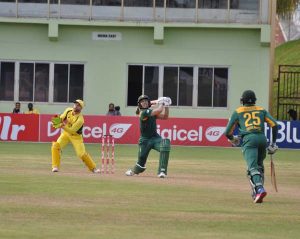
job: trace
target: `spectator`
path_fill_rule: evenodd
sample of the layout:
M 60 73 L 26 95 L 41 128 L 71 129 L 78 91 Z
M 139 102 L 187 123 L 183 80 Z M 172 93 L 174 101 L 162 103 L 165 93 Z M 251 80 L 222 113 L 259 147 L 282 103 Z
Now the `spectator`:
M 289 115 L 291 120 L 297 120 L 297 111 L 293 109 L 289 109 L 289 111 L 287 112 Z
M 38 110 L 33 108 L 33 104 L 32 103 L 28 103 L 28 111 L 25 112 L 25 114 L 39 114 L 39 111 Z
M 115 114 L 115 107 L 113 103 L 111 103 L 110 102 L 108 111 L 106 115 L 109 116 L 114 116 Z
M 12 113 L 17 113 L 15 114 L 22 113 L 21 110 L 21 103 L 20 102 L 16 102 L 15 104 L 15 108 L 14 108 Z
M 116 106 L 115 109 L 115 115 L 117 116 L 121 116 L 120 110 L 120 106 Z

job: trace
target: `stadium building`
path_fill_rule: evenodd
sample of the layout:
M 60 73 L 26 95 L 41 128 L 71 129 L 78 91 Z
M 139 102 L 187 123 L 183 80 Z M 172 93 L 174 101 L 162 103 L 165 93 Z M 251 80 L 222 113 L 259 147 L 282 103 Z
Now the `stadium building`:
M 24 110 L 28 102 L 33 102 L 40 112 L 50 114 L 59 112 L 76 99 L 83 98 L 86 104 L 85 114 L 97 115 L 106 114 L 110 102 L 120 105 L 122 114 L 129 116 L 134 115 L 138 96 L 143 93 L 154 99 L 160 96 L 171 96 L 173 103 L 170 115 L 178 117 L 227 118 L 238 105 L 241 93 L 248 88 L 255 91 L 260 105 L 269 108 L 271 98 L 273 54 L 273 29 L 276 5 L 275 1 L 267 0 L 83 0 L 12 0 L 0 0 L 0 98 L 1 112 L 11 112 L 15 102 L 20 101 Z

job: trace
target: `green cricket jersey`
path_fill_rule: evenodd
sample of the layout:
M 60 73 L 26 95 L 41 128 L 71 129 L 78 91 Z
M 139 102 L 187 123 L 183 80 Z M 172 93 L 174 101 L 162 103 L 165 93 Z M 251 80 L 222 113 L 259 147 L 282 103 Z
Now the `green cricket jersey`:
M 259 106 L 252 105 L 248 106 L 246 105 L 238 108 L 234 111 L 229 121 L 225 131 L 225 135 L 229 138 L 232 138 L 233 132 L 236 126 L 240 127 L 239 128 L 239 135 L 243 136 L 252 133 L 264 133 L 265 128 L 264 126 L 264 122 L 268 122 L 266 123 L 271 127 L 273 127 L 277 125 L 276 120 L 263 108 Z
M 139 119 L 140 119 L 140 129 L 141 137 L 150 138 L 156 136 L 158 136 L 157 129 L 156 120 L 156 116 L 151 116 L 152 109 L 146 109 L 141 111 Z

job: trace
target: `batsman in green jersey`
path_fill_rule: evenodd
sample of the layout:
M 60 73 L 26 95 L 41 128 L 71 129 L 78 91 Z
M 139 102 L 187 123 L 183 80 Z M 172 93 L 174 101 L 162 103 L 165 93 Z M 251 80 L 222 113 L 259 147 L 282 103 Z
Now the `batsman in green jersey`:
M 274 154 L 278 148 L 276 144 L 276 140 L 278 131 L 278 126 L 276 121 L 264 108 L 255 105 L 256 101 L 255 93 L 251 90 L 247 90 L 242 93 L 241 102 L 242 106 L 236 109 L 233 113 L 229 121 L 225 131 L 225 135 L 234 146 L 238 146 L 240 143 L 240 139 L 242 139 L 242 145 L 241 145 L 244 158 L 247 164 L 247 174 L 249 178 L 252 190 L 252 196 L 255 203 L 262 203 L 264 198 L 267 194 L 264 188 L 264 166 L 263 162 L 266 156 L 266 151 L 270 154 Z M 269 146 L 267 146 L 267 140 L 264 133 L 265 129 L 264 123 L 266 122 L 272 129 L 272 140 Z M 233 135 L 234 129 L 238 126 L 238 135 Z
M 159 164 L 158 171 L 158 178 L 165 178 L 167 175 L 167 170 L 169 157 L 170 147 L 170 139 L 163 139 L 157 132 L 156 119 L 161 119 L 165 120 L 168 119 L 169 113 L 169 107 L 168 107 L 171 103 L 171 99 L 168 97 L 161 97 L 155 101 L 151 101 L 147 95 L 141 95 L 138 99 L 140 130 L 138 160 L 133 169 L 129 169 L 125 174 L 128 176 L 138 175 L 146 170 L 146 163 L 150 150 L 153 149 L 160 152 Z M 159 106 L 152 109 L 150 104 L 156 104 Z

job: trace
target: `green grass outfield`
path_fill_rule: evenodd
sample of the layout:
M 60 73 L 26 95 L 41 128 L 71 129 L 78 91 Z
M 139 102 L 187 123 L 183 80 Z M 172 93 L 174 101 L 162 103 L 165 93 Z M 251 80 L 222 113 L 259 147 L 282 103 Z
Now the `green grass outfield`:
M 269 157 L 265 160 L 266 174 L 266 187 L 268 194 L 263 204 L 253 204 L 250 195 L 250 188 L 245 173 L 245 166 L 240 149 L 228 148 L 173 147 L 169 164 L 169 177 L 165 179 L 157 179 L 156 174 L 158 162 L 158 153 L 154 151 L 149 156 L 146 172 L 141 176 L 127 177 L 123 173 L 136 162 L 137 146 L 116 145 L 116 173 L 112 175 L 97 175 L 89 173 L 80 161 L 76 157 L 70 145 L 64 150 L 61 171 L 57 173 L 51 173 L 50 144 L 18 143 L 0 142 L 0 238 L 60 239 L 64 238 L 81 239 L 89 238 L 118 239 L 165 239 L 234 238 L 265 239 L 300 238 L 300 152 L 295 150 L 280 150 L 274 155 L 279 193 L 274 192 L 270 183 Z M 100 145 L 85 145 L 99 165 L 100 159 Z

